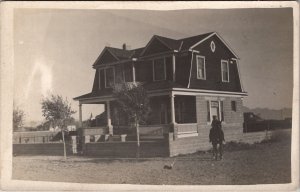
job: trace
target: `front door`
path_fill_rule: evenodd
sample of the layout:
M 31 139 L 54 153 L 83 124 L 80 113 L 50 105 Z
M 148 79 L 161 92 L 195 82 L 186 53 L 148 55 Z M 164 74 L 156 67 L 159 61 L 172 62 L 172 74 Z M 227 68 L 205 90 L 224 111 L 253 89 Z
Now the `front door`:
M 220 121 L 219 114 L 219 102 L 217 101 L 211 101 L 211 119 L 213 119 L 213 116 L 217 116 L 217 117 Z

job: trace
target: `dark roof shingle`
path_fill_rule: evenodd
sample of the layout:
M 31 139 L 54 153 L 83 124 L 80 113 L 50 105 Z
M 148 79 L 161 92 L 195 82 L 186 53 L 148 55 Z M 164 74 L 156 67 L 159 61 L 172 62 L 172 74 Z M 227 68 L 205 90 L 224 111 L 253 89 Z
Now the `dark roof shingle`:
M 154 37 L 156 37 L 158 39 L 170 49 L 172 50 L 176 50 L 181 51 L 189 49 L 192 46 L 198 42 L 204 39 L 210 35 L 214 33 L 215 32 L 211 32 L 209 33 L 203 34 L 186 38 L 179 39 L 177 40 L 161 36 L 157 35 L 154 35 Z M 120 60 L 124 60 L 128 59 L 135 58 L 139 57 L 143 51 L 146 47 L 136 48 L 138 49 L 127 50 L 111 47 L 104 47 L 109 51 L 116 57 Z

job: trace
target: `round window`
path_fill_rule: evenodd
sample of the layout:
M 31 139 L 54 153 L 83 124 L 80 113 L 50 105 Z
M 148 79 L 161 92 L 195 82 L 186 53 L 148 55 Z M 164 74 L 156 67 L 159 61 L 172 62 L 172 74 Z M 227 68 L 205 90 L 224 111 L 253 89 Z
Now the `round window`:
M 212 52 L 215 52 L 216 45 L 215 45 L 214 41 L 211 41 L 210 46 Z

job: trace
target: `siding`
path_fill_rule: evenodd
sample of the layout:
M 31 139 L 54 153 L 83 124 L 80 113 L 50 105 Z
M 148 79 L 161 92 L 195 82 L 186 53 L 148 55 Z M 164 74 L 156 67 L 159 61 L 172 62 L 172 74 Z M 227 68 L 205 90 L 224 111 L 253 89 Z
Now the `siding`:
M 191 62 L 191 54 L 190 54 L 187 53 L 182 55 L 176 56 L 176 60 L 175 65 L 176 63 L 176 69 L 175 73 L 176 77 L 176 83 L 183 86 L 183 87 L 187 87 L 189 79 L 190 68 Z
M 211 145 L 209 141 L 209 133 L 211 126 L 207 121 L 207 99 L 219 99 L 216 97 L 200 96 L 196 96 L 197 125 L 198 129 L 198 136 L 195 136 L 183 138 L 179 138 L 170 133 L 169 138 L 169 144 L 170 156 L 174 156 L 180 154 L 194 153 L 194 152 L 207 150 L 211 148 Z M 242 102 L 241 98 L 231 97 L 218 97 L 223 100 L 224 108 L 224 116 L 225 122 L 222 123 L 224 133 L 226 142 L 231 141 L 238 141 L 243 140 L 243 129 Z M 245 142 L 256 141 L 260 141 L 262 137 L 260 133 L 256 136 L 251 137 L 253 140 L 245 138 Z M 237 111 L 232 113 L 231 108 L 231 101 L 236 101 L 236 105 Z M 180 125 L 176 125 L 175 130 L 181 130 Z M 175 135 L 177 134 L 175 131 Z
M 152 82 L 153 80 L 153 71 L 152 60 L 147 60 L 149 61 L 145 61 L 137 62 L 135 66 L 136 74 L 136 81 L 145 82 Z
M 222 82 L 221 69 L 221 60 L 228 60 L 234 57 L 228 49 L 219 39 L 214 36 L 204 42 L 195 48 L 196 50 L 200 51 L 200 55 L 205 57 L 206 80 L 201 80 L 197 79 L 197 74 L 196 57 L 197 53 L 194 53 L 193 57 L 193 61 L 190 88 L 199 89 L 203 89 L 223 91 L 228 91 L 239 92 L 241 91 L 241 87 L 238 75 L 237 65 L 235 61 L 229 62 L 229 82 Z M 216 51 L 213 53 L 210 48 L 210 43 L 212 39 L 216 45 Z

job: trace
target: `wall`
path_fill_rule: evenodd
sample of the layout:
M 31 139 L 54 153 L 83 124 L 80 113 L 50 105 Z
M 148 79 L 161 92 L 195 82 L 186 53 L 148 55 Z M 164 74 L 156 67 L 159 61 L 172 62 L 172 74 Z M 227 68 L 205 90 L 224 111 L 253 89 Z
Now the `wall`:
M 105 157 L 132 158 L 136 157 L 137 147 L 137 143 L 133 141 L 122 142 L 118 142 L 114 141 L 116 142 L 110 142 L 92 143 L 88 143 L 84 145 L 83 150 L 84 155 L 89 156 Z M 169 156 L 168 149 L 168 143 L 164 140 L 160 140 L 162 141 L 141 141 L 140 150 L 140 157 L 162 157 Z
M 63 154 L 63 143 L 40 143 L 38 144 L 13 144 L 13 154 L 16 155 L 41 155 L 58 156 L 62 156 Z M 73 154 L 72 153 L 72 146 L 69 144 L 67 144 L 66 147 L 67 151 L 67 155 Z
M 200 51 L 199 55 L 205 56 L 206 80 L 197 79 L 197 75 L 196 56 L 198 53 L 193 54 L 193 61 L 190 88 L 199 89 L 217 90 L 222 91 L 227 91 L 240 92 L 241 90 L 240 80 L 239 79 L 237 65 L 235 61 L 230 59 L 234 57 L 229 50 L 216 36 L 212 36 L 212 37 L 202 43 L 193 49 Z M 221 59 L 226 60 L 230 60 L 229 65 L 229 82 L 222 82 L 221 69 Z M 210 44 L 212 40 L 215 42 L 216 47 L 215 52 L 211 52 Z
M 180 130 L 180 125 L 175 125 L 175 136 L 171 132 L 169 136 L 170 155 L 172 156 L 176 155 L 181 154 L 193 153 L 200 150 L 207 150 L 211 148 L 211 144 L 209 142 L 209 132 L 211 127 L 210 122 L 207 122 L 207 99 L 222 99 L 224 107 L 224 118 L 225 122 L 222 123 L 222 125 L 226 141 L 236 141 L 243 138 L 243 123 L 242 106 L 242 102 L 241 98 L 235 97 L 216 97 L 200 96 L 196 96 L 197 123 L 198 136 L 194 136 L 182 138 L 178 138 L 177 131 Z M 231 106 L 231 102 L 232 100 L 236 101 L 236 105 L 237 111 L 232 113 Z

